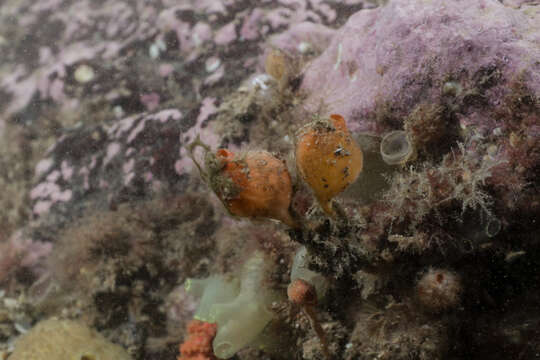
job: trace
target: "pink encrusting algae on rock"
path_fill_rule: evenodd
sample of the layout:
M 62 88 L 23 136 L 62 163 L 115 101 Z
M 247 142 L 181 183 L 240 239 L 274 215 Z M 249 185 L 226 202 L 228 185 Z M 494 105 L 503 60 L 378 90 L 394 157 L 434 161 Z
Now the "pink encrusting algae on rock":
M 211 336 L 221 331 L 210 324 L 191 324 L 191 338 L 184 333 L 198 303 L 177 289 L 186 278 L 220 278 L 199 303 L 214 306 L 207 296 L 236 297 L 239 265 L 256 250 L 269 258 L 253 292 L 259 295 L 273 289 L 261 311 L 272 317 L 254 348 L 241 350 L 233 356 L 242 360 L 270 357 L 320 359 L 322 355 L 347 360 L 366 360 L 374 358 L 443 360 L 451 355 L 473 358 L 534 358 L 539 351 L 538 287 L 538 242 L 535 237 L 540 203 L 537 181 L 540 158 L 540 7 L 537 0 L 387 0 L 279 0 L 275 1 L 215 0 L 78 0 L 21 0 L 4 3 L 0 12 L 0 164 L 0 306 L 0 357 L 8 355 L 14 339 L 45 315 L 81 318 L 130 351 L 134 359 L 212 357 Z M 328 149 L 327 164 L 313 155 L 314 177 L 335 167 L 337 157 L 345 156 L 351 163 L 331 175 L 343 182 L 333 194 L 318 196 L 327 211 L 321 211 L 307 185 L 313 185 L 302 166 L 294 167 L 301 154 L 294 150 L 304 139 L 293 135 L 307 123 L 327 119 L 341 113 L 340 122 L 326 127 L 350 129 Z M 328 281 L 328 304 L 322 299 L 315 318 L 311 284 L 294 281 L 288 288 L 299 244 L 306 248 L 303 266 Z M 192 158 L 210 163 L 219 199 L 195 175 L 185 146 L 199 139 L 213 149 L 214 158 L 197 152 Z M 245 207 L 241 195 L 269 202 L 280 200 L 278 210 L 263 206 Z M 285 177 L 274 186 L 261 170 L 271 167 Z M 358 143 L 363 155 L 351 157 L 343 141 Z M 408 145 L 398 161 L 387 161 L 398 143 Z M 224 210 L 250 220 L 233 221 Z M 400 142 L 381 142 L 397 132 Z M 291 228 L 261 218 L 285 221 Z M 254 189 L 271 194 L 263 200 Z M 303 306 L 308 316 L 300 316 L 298 305 Z M 328 200 L 339 195 L 335 206 Z
M 302 89 L 310 94 L 306 103 L 315 111 L 322 101 L 327 107 L 329 113 L 336 112 L 347 118 L 350 131 L 381 131 L 380 125 L 370 120 L 380 104 L 390 103 L 395 111 L 394 117 L 404 117 L 420 102 L 440 103 L 446 78 L 466 88 L 484 72 L 500 79 L 489 91 L 486 98 L 489 104 L 497 105 L 507 91 L 508 83 L 520 76 L 524 78 L 531 90 L 538 94 L 540 90 L 540 70 L 537 60 L 540 56 L 539 15 L 533 11 L 529 12 L 506 6 L 496 1 L 468 3 L 461 1 L 445 1 L 439 0 L 427 2 L 399 0 L 373 10 L 361 11 L 351 16 L 343 27 L 338 30 L 331 44 L 321 56 L 311 63 L 305 73 Z M 472 122 L 479 126 L 491 121 L 478 113 L 478 118 Z

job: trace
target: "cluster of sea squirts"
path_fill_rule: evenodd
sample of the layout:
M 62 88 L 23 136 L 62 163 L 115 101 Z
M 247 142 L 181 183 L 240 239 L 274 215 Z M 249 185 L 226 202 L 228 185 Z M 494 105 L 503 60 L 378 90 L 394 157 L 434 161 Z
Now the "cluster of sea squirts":
M 290 237 L 303 245 L 296 255 L 302 254 L 303 267 L 315 270 L 308 273 L 338 280 L 334 286 L 345 286 L 352 282 L 352 275 L 360 271 L 376 267 L 387 261 L 382 252 L 370 251 L 369 246 L 347 243 L 347 235 L 358 230 L 357 219 L 334 198 L 357 180 L 364 167 L 364 152 L 348 129 L 344 118 L 337 114 L 325 115 L 313 114 L 310 121 L 296 132 L 294 144 L 295 170 L 302 182 L 308 186 L 318 205 L 313 205 L 310 211 L 298 211 L 293 202 L 297 190 L 302 186 L 295 184 L 285 161 L 265 150 L 251 150 L 238 153 L 223 148 L 212 149 L 197 137 L 188 147 L 189 153 L 203 180 L 219 198 L 230 215 L 253 220 L 270 219 L 277 220 L 288 226 Z M 419 276 L 416 299 L 424 305 L 426 311 L 437 313 L 453 308 L 459 303 L 462 290 L 460 277 L 450 270 L 430 268 Z M 322 354 L 328 359 L 333 356 L 324 330 L 317 318 L 316 310 L 320 282 L 314 282 L 307 276 L 292 276 L 286 295 L 290 302 L 303 310 L 319 340 Z M 385 166 L 402 166 L 416 157 L 415 148 L 407 131 L 393 131 L 386 134 L 378 143 L 378 154 Z M 280 94 L 289 90 L 292 69 L 283 52 L 276 50 L 269 54 L 266 60 L 266 71 L 274 80 Z M 202 148 L 203 152 L 201 156 L 196 155 L 196 148 Z

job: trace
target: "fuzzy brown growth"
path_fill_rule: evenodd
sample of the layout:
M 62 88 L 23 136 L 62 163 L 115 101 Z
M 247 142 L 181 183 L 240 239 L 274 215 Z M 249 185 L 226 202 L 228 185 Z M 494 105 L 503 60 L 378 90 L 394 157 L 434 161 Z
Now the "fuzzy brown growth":
M 444 107 L 436 104 L 420 104 L 409 114 L 404 123 L 404 129 L 407 133 L 414 149 L 420 156 L 431 156 L 434 154 L 439 154 L 450 146 L 458 139 L 457 135 L 457 129 L 452 129 L 450 125 L 454 122 L 449 121 Z
M 441 312 L 452 308 L 458 305 L 461 299 L 461 293 L 462 291 L 461 282 L 458 276 L 452 272 L 442 269 L 430 269 L 427 273 L 423 275 L 417 285 L 417 293 L 418 299 L 421 305 L 431 312 Z

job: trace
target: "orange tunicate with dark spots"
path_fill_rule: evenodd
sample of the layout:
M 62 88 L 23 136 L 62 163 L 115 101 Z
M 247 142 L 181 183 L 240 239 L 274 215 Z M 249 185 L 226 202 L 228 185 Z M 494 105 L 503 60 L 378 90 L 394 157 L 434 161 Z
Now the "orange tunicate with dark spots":
M 335 214 L 331 204 L 332 199 L 338 194 L 345 190 L 349 185 L 355 181 L 362 170 L 363 164 L 363 153 L 351 135 L 342 116 L 334 114 L 328 119 L 318 119 L 304 126 L 297 134 L 296 159 L 297 167 L 303 179 L 312 189 L 322 209 L 331 216 Z
M 295 228 L 296 224 L 289 211 L 292 195 L 292 184 L 290 175 L 284 162 L 266 151 L 250 151 L 238 157 L 227 149 L 219 149 L 216 153 L 216 157 L 220 166 L 220 172 L 214 177 L 212 187 L 231 214 L 242 217 L 257 218 L 269 218 L 279 220 L 288 225 Z

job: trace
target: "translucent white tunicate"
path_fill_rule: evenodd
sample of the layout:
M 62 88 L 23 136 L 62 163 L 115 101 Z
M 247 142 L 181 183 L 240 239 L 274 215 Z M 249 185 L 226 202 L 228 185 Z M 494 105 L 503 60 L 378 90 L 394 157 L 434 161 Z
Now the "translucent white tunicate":
M 405 131 L 398 130 L 400 131 L 393 131 L 385 135 L 382 140 L 380 146 L 380 152 L 383 159 L 385 163 L 392 165 L 401 164 L 405 162 L 410 158 L 413 153 L 413 147 L 409 140 L 407 135 Z
M 216 275 L 203 279 L 188 279 L 185 284 L 186 291 L 201 299 L 194 317 L 199 320 L 217 324 L 217 333 L 212 342 L 214 353 L 219 359 L 229 359 L 237 352 L 257 339 L 275 315 L 270 309 L 272 302 L 280 298 L 280 294 L 266 285 L 265 280 L 271 263 L 263 252 L 255 252 L 243 266 L 241 272 L 236 277 L 225 275 Z
M 305 54 L 312 51 L 313 49 L 312 45 L 310 43 L 303 41 L 301 42 L 300 42 L 298 46 L 298 51 L 299 49 L 300 53 Z
M 308 269 L 308 263 L 309 259 L 307 250 L 305 247 L 301 247 L 297 252 L 294 258 L 291 271 L 291 283 L 297 279 L 301 279 L 309 283 L 314 286 L 317 293 L 318 300 L 322 299 L 326 293 L 328 289 L 328 281 L 323 275 Z
M 210 57 L 205 63 L 205 70 L 209 73 L 211 73 L 218 69 L 221 65 L 221 61 L 219 58 L 215 57 Z
M 264 90 L 268 89 L 269 85 L 269 84 L 272 80 L 270 76 L 265 74 L 261 74 L 256 76 L 251 80 L 251 84 L 253 87 L 257 87 L 260 89 Z
M 82 84 L 85 84 L 91 81 L 95 78 L 95 73 L 93 68 L 85 64 L 82 64 L 77 67 L 74 73 L 74 77 L 76 81 Z
M 443 94 L 451 96 L 458 96 L 460 95 L 462 91 L 462 87 L 458 82 L 452 81 L 447 81 L 443 86 Z
M 491 238 L 497 235 L 500 231 L 502 227 L 501 221 L 499 219 L 495 218 L 489 218 L 486 224 L 485 231 L 486 235 Z

